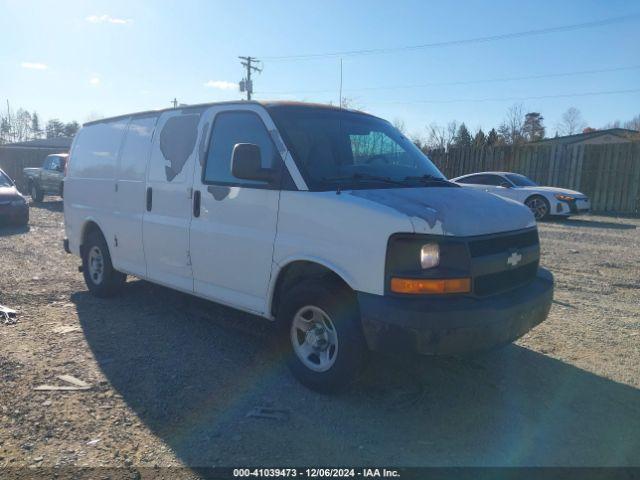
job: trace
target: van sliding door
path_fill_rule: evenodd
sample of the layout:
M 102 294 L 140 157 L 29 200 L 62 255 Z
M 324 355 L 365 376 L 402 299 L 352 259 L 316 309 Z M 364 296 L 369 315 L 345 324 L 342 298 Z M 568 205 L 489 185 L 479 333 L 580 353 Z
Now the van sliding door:
M 153 140 L 148 168 L 145 195 L 137 201 L 144 203 L 143 232 L 144 253 L 147 266 L 147 277 L 155 282 L 189 292 L 193 291 L 193 280 L 189 250 L 189 231 L 192 215 L 192 186 L 201 111 L 194 109 L 179 109 L 165 112 L 159 118 Z

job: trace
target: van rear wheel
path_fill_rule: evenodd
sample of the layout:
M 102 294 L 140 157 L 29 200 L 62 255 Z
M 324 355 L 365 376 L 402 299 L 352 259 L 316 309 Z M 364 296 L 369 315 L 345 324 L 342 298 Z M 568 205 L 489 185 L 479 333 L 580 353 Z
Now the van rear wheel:
M 349 385 L 358 376 L 365 364 L 368 351 L 362 332 L 356 299 L 351 291 L 334 283 L 321 280 L 312 280 L 293 287 L 283 297 L 277 318 L 286 328 L 286 351 L 288 367 L 296 378 L 304 385 L 311 389 L 325 393 L 337 391 Z
M 104 298 L 114 296 L 126 281 L 126 275 L 115 270 L 112 265 L 108 247 L 102 234 L 98 231 L 93 231 L 88 235 L 83 248 L 83 273 L 85 281 L 91 293 L 98 297 Z

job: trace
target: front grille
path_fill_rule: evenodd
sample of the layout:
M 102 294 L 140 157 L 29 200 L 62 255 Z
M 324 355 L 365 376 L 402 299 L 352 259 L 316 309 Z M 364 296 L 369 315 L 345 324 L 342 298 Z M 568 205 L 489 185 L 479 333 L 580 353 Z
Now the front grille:
M 524 232 L 500 235 L 494 237 L 469 241 L 469 247 L 470 253 L 472 258 L 496 254 L 503 252 L 507 252 L 512 249 L 524 248 L 538 244 L 539 242 L 537 229 L 533 229 Z
M 476 277 L 474 281 L 474 294 L 482 296 L 489 295 L 514 288 L 525 284 L 534 279 L 537 273 L 538 265 L 538 260 L 526 265 L 516 268 Z

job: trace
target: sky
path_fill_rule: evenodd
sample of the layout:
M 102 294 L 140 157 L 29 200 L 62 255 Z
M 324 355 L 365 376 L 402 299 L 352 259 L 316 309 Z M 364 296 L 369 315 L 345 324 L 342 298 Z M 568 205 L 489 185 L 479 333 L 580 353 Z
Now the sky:
M 261 58 L 263 71 L 254 77 L 255 100 L 286 99 L 338 103 L 341 59 L 343 95 L 359 108 L 389 120 L 401 119 L 410 133 L 425 134 L 428 124 L 462 120 L 472 130 L 497 126 L 514 103 L 522 103 L 526 111 L 542 112 L 548 135 L 553 135 L 564 111 L 573 106 L 579 109 L 588 125 L 597 128 L 615 120 L 628 120 L 640 113 L 640 3 L 633 1 L 487 1 L 363 0 L 339 1 L 158 0 L 58 1 L 0 0 L 0 108 L 22 108 L 38 112 L 41 118 L 83 121 L 144 110 L 170 107 L 173 99 L 188 104 L 241 99 L 236 83 L 245 75 L 237 57 L 249 55 Z M 402 47 L 448 42 L 594 22 L 617 17 L 625 20 L 597 26 L 491 40 L 408 49 Z M 357 55 L 349 54 L 300 58 L 295 56 L 374 49 L 388 51 Z

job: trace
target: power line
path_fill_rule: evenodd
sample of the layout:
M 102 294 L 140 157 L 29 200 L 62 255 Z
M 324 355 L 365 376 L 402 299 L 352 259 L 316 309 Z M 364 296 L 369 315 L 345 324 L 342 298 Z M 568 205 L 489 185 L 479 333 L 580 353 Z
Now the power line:
M 503 77 L 488 79 L 466 80 L 447 82 L 432 82 L 417 84 L 397 85 L 362 87 L 344 90 L 348 92 L 354 92 L 378 90 L 384 90 L 403 89 L 439 86 L 454 86 L 515 81 L 535 79 L 553 78 L 591 74 L 614 72 L 640 69 L 640 64 L 635 66 L 615 67 L 616 68 L 587 70 L 568 72 L 562 72 L 547 74 L 536 74 L 524 76 L 507 77 Z M 314 93 L 328 93 L 334 91 L 329 89 L 323 89 L 321 90 L 279 91 L 275 91 L 257 92 L 261 94 L 271 94 L 280 95 Z
M 274 56 L 263 56 L 264 60 L 276 61 L 299 60 L 345 56 L 357 56 L 396 53 L 397 52 L 444 47 L 455 46 L 511 39 L 577 30 L 598 27 L 612 24 L 638 20 L 640 17 L 640 13 L 635 13 L 622 16 L 614 17 L 588 22 L 516 32 L 465 39 L 461 39 L 415 45 L 403 46 L 386 48 L 353 50 L 318 53 L 312 53 L 292 55 Z
M 478 99 L 457 99 L 435 100 L 392 101 L 380 101 L 368 102 L 374 104 L 420 104 L 427 103 L 436 104 L 459 103 L 472 103 L 481 102 L 504 101 L 521 101 L 528 100 L 551 99 L 562 98 L 581 97 L 633 93 L 640 92 L 640 88 L 635 89 L 588 92 L 550 95 L 519 97 L 494 97 Z

